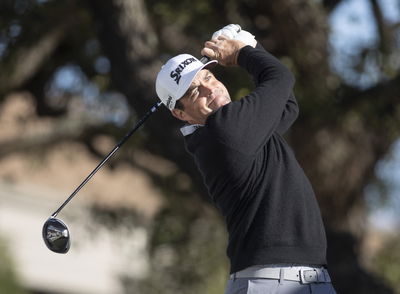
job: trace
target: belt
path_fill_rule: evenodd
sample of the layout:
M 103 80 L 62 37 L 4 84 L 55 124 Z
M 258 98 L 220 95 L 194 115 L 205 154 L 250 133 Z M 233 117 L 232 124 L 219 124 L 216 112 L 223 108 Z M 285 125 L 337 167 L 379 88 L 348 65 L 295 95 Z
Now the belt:
M 274 267 L 266 266 L 253 266 L 245 269 L 232 274 L 230 276 L 231 279 L 242 278 L 263 278 L 270 279 L 287 280 L 300 282 L 304 284 L 313 283 L 330 283 L 331 279 L 327 270 L 328 269 L 323 268 L 303 266 Z

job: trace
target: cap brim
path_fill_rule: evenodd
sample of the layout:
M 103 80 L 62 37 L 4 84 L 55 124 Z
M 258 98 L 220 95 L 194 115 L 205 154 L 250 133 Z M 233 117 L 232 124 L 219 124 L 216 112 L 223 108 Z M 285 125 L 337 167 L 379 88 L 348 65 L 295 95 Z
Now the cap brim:
M 216 60 L 213 60 L 209 61 L 199 68 L 188 74 L 188 78 L 185 82 L 185 86 L 180 89 L 181 90 L 177 95 L 176 101 L 182 98 L 189 88 L 190 86 L 197 74 L 199 72 L 203 69 L 208 69 L 212 68 L 218 64 L 218 61 Z
M 216 60 L 212 60 L 208 61 L 207 63 L 205 63 L 203 68 L 209 69 L 212 68 L 218 64 L 218 61 Z

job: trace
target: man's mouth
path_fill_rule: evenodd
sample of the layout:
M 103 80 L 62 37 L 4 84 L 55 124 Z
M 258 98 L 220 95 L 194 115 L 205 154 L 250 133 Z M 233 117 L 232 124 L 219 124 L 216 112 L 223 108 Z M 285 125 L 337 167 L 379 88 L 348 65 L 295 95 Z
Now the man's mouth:
M 212 94 L 211 94 L 207 104 L 207 107 L 210 107 L 213 102 L 214 102 L 217 97 L 218 96 L 216 96 Z

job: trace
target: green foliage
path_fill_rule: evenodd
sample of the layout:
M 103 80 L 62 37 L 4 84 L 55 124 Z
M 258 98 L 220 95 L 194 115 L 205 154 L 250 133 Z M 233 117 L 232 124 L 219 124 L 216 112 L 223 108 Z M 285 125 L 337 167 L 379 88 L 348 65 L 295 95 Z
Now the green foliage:
M 390 285 L 395 289 L 397 294 L 400 294 L 400 235 L 399 237 L 394 238 L 387 243 L 376 255 L 373 259 L 374 271 L 379 275 Z
M 3 239 L 0 239 L 0 293 L 15 294 L 22 294 L 26 293 L 19 284 L 15 273 L 13 269 L 13 264 L 7 248 L 6 243 Z

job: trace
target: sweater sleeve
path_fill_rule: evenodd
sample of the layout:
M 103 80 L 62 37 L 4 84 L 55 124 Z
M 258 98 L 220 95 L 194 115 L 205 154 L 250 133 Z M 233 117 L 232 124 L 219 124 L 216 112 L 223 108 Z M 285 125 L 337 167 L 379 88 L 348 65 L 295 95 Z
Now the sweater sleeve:
M 277 132 L 282 135 L 287 131 L 297 118 L 299 113 L 299 108 L 297 102 L 297 101 L 293 92 L 291 92 L 284 109 L 282 115 L 281 119 L 277 128 Z M 266 51 L 264 47 L 258 42 L 257 41 L 256 48 L 258 49 Z
M 299 113 L 299 110 L 297 102 L 293 92 L 292 92 L 289 97 L 285 106 L 281 119 L 277 128 L 277 132 L 281 135 L 283 135 L 291 126 L 297 118 Z
M 256 83 L 256 87 L 251 93 L 240 100 L 228 104 L 221 108 L 215 113 L 209 117 L 206 123 L 206 127 L 223 143 L 241 152 L 251 155 L 258 151 L 266 142 L 275 131 L 279 131 L 279 127 L 284 115 L 294 84 L 294 77 L 286 67 L 274 57 L 264 50 L 247 46 L 241 49 L 238 58 L 238 64 L 249 72 L 253 77 Z M 286 129 L 282 126 L 282 130 Z

